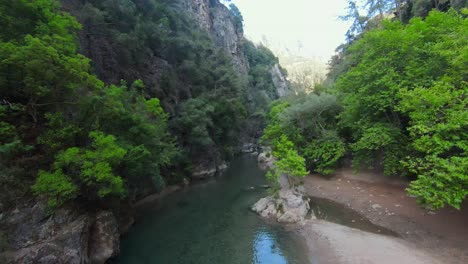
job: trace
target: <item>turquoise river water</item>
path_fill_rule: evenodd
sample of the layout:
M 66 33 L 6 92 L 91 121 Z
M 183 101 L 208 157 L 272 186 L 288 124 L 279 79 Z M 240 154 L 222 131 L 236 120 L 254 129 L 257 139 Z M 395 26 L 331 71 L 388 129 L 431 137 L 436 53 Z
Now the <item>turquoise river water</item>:
M 288 231 L 283 227 L 276 224 L 269 224 L 250 211 L 249 207 L 266 194 L 266 190 L 257 187 L 265 183 L 264 173 L 259 169 L 255 157 L 244 156 L 232 162 L 226 171 L 215 179 L 191 187 L 166 197 L 163 201 L 148 207 L 138 219 L 137 223 L 123 239 L 121 246 L 121 253 L 115 263 L 126 264 L 141 264 L 150 263 L 173 264 L 246 264 L 250 263 L 261 264 L 297 264 L 310 263 L 302 241 L 294 232 Z

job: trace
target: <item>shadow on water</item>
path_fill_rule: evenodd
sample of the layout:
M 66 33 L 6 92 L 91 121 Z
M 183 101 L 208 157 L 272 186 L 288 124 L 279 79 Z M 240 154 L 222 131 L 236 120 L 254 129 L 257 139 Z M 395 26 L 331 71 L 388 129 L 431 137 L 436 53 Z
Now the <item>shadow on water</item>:
M 357 229 L 373 233 L 397 237 L 398 234 L 388 229 L 374 224 L 365 217 L 358 212 L 341 204 L 328 199 L 314 197 L 310 197 L 310 206 L 311 210 L 315 216 L 319 219 L 327 221 Z
M 284 264 L 289 263 L 296 264 L 310 263 L 303 241 L 296 234 L 277 224 L 271 224 L 267 223 L 248 210 L 251 205 L 266 194 L 265 189 L 258 187 L 265 184 L 264 172 L 259 169 L 255 157 L 243 156 L 232 163 L 225 173 L 214 180 L 198 184 L 192 187 L 166 197 L 162 203 L 156 203 L 152 206 L 148 206 L 138 219 L 137 223 L 123 239 L 121 245 L 121 254 L 114 263 L 161 263 L 176 264 L 197 263 L 202 264 L 219 263 L 228 264 L 233 263 Z

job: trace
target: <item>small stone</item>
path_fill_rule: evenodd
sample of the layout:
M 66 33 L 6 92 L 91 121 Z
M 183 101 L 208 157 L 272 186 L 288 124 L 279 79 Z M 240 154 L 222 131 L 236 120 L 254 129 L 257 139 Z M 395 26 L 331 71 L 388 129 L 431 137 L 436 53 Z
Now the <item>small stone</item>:
M 372 204 L 372 206 L 371 207 L 375 210 L 382 208 L 382 206 L 378 204 Z

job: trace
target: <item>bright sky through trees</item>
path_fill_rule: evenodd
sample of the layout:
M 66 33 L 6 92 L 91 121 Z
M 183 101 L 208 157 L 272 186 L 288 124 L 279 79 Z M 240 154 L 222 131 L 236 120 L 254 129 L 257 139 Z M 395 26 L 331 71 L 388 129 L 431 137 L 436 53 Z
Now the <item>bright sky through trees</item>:
M 334 53 L 334 49 L 345 40 L 345 34 L 349 26 L 348 22 L 340 21 L 337 17 L 346 13 L 346 0 L 291 0 L 287 1 L 269 0 L 234 0 L 233 2 L 238 6 L 244 16 L 246 36 L 255 42 L 259 42 L 266 37 L 269 42 L 269 46 L 275 49 L 281 48 L 281 50 L 287 49 L 292 53 L 306 57 L 312 58 L 316 57 L 326 62 Z

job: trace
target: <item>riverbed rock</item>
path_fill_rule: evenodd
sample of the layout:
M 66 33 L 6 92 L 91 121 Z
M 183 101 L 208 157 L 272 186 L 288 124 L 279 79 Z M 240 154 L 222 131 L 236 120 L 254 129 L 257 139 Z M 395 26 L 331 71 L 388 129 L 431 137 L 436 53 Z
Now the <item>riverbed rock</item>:
M 277 222 L 287 223 L 291 223 L 302 222 L 307 215 L 310 209 L 309 202 L 309 198 L 305 197 L 303 193 L 300 192 L 295 189 L 291 189 L 287 190 L 283 190 L 279 191 L 277 197 L 270 196 L 260 199 L 257 203 L 252 206 L 252 210 L 261 216 L 265 218 L 276 218 Z

